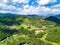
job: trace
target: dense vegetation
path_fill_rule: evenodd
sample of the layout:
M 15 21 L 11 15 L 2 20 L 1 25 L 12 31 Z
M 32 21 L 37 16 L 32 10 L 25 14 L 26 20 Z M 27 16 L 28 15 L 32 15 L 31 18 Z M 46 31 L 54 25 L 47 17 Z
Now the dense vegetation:
M 0 45 L 59 45 L 60 43 L 60 19 L 56 18 L 57 17 L 52 17 L 52 16 L 47 18 L 43 17 L 42 18 L 38 16 L 34 15 L 33 17 L 33 15 L 29 16 L 31 15 L 27 16 L 29 15 L 25 16 L 24 15 L 22 16 L 23 15 L 19 16 L 20 15 L 16 16 L 12 16 L 11 14 L 9 15 L 10 14 L 6 15 L 4 14 L 2 15 L 1 13 L 0 18 Z

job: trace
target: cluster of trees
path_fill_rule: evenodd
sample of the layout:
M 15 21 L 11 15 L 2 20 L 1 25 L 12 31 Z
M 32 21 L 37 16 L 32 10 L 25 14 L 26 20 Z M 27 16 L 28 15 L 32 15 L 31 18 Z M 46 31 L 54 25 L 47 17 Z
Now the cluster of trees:
M 48 34 L 46 38 L 46 40 L 48 40 L 54 42 L 60 43 L 60 27 L 56 27 L 52 28 L 48 30 Z
M 12 30 L 8 28 L 4 25 L 0 24 L 0 41 L 1 41 L 14 34 L 18 33 L 18 31 L 16 30 Z

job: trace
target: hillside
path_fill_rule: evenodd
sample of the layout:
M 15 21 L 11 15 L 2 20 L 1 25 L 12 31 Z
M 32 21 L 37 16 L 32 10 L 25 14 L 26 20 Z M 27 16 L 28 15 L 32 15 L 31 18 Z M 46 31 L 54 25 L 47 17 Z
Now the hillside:
M 58 24 L 59 26 L 60 24 L 60 19 L 54 16 L 51 16 L 45 19 L 46 20 L 52 21 Z
M 60 35 L 59 37 L 60 33 L 60 27 L 59 29 L 60 25 L 57 24 L 60 24 L 60 19 L 59 19 L 54 16 L 46 17 L 43 16 L 43 17 L 36 15 L 21 15 L 11 14 L 7 13 L 9 14 L 0 14 L 0 45 L 6 45 L 4 44 L 11 45 L 60 45 Z M 52 38 L 51 39 L 51 37 L 52 37 Z
M 59 14 L 57 15 L 55 16 L 60 19 L 60 14 Z

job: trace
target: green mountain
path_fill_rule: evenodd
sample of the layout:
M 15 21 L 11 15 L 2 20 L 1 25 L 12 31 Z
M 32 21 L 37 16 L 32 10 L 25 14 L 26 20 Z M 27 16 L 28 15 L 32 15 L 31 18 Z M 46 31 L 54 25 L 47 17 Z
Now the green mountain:
M 60 19 L 54 16 L 46 16 L 32 15 L 20 15 L 7 13 L 5 14 L 0 14 L 0 45 L 60 45 Z
M 60 14 L 59 14 L 54 17 L 56 17 L 60 19 Z
M 51 16 L 45 19 L 46 20 L 47 20 L 55 22 L 58 24 L 60 24 L 60 19 L 54 16 Z

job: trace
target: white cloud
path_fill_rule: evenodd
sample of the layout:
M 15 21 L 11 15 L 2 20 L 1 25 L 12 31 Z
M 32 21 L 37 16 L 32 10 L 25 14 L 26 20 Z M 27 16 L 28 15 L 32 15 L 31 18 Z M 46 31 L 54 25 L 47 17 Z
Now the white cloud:
M 56 8 L 58 9 L 54 8 L 51 8 L 43 6 L 33 7 L 34 6 L 25 5 L 24 8 L 20 13 L 21 14 L 45 14 L 43 15 L 48 14 L 60 14 L 60 9 Z
M 13 3 L 20 3 L 21 5 L 21 3 L 25 4 L 29 3 L 30 0 L 12 0 Z
M 45 5 L 50 3 L 57 2 L 57 0 L 37 0 L 37 3 L 39 3 L 39 5 Z
M 6 10 L 15 10 L 15 7 L 11 5 L 8 5 L 0 3 L 0 9 L 3 10 L 1 9 Z
M 9 13 L 22 14 L 41 14 L 45 15 L 50 14 L 60 14 L 60 9 L 56 8 L 58 9 L 54 8 L 51 8 L 43 6 L 34 7 L 32 6 L 27 5 L 29 4 L 23 6 L 25 7 L 23 9 L 19 8 L 16 8 L 15 6 L 3 4 L 0 4 L 0 10 L 1 8 L 0 12 L 3 13 Z
M 3 3 L 7 3 L 8 0 L 3 0 Z
M 30 0 L 0 0 L 0 3 L 11 4 L 17 4 L 17 3 L 21 4 L 25 4 L 29 3 Z
M 56 5 L 50 7 L 53 8 L 59 8 L 60 10 L 60 4 L 56 4 Z
M 0 0 L 1 3 L 7 3 L 9 1 L 7 0 Z
M 17 12 L 23 10 L 20 8 L 16 8 L 16 7 L 12 5 L 8 5 L 6 4 L 0 3 L 0 10 L 2 13 L 5 12 L 3 13 L 7 12 L 5 13 L 10 12 L 8 13 L 12 12 L 10 13 L 14 12 Z
M 31 5 L 31 6 L 28 4 L 30 0 L 4 0 L 4 1 L 0 0 L 0 13 L 15 13 L 15 14 L 43 14 L 43 15 L 46 15 L 46 14 L 60 14 L 60 8 L 59 7 L 60 7 L 60 4 L 59 5 L 55 5 L 50 7 L 41 6 L 41 5 L 44 5 L 50 3 L 56 2 L 56 0 L 39 0 L 37 1 L 40 5 L 38 5 L 37 7 L 35 7 Z M 17 7 L 16 6 L 13 6 L 13 4 L 16 4 L 19 5 L 17 4 L 18 2 L 19 4 L 25 4 L 23 8 Z M 9 2 L 12 4 L 8 5 Z M 11 1 L 11 2 L 10 1 Z M 39 2 L 38 1 L 39 1 Z

